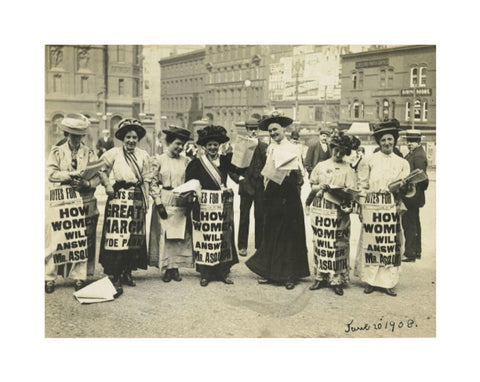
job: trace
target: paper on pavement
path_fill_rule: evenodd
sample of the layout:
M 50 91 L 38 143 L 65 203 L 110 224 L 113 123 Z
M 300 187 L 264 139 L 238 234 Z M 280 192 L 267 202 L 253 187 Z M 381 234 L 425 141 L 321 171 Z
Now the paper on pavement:
M 114 295 L 116 294 L 116 290 L 112 283 L 107 276 L 92 283 L 77 291 L 73 294 L 76 299 L 82 304 L 86 304 L 102 302 L 110 301 L 114 300 Z

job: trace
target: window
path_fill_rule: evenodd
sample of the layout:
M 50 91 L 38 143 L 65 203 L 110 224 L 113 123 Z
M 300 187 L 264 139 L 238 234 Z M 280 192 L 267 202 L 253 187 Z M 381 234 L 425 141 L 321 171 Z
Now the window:
M 410 112 L 411 104 L 412 103 L 408 102 L 406 103 L 406 107 L 405 120 L 408 121 L 410 120 Z
M 379 101 L 376 101 L 376 115 L 378 120 L 380 120 L 380 105 Z
M 427 120 L 428 114 L 428 105 L 427 101 L 424 101 L 423 104 L 423 121 L 427 121 L 428 119 Z
M 411 67 L 410 86 L 413 87 L 424 87 L 426 86 L 426 82 L 427 70 L 425 66 L 421 66 L 417 67 Z
M 422 112 L 422 106 L 420 100 L 416 99 L 414 105 L 414 117 L 415 121 L 419 121 L 421 120 Z
M 357 75 L 355 72 L 352 76 L 352 83 L 353 89 L 357 89 Z
M 385 88 L 386 86 L 386 71 L 387 70 L 383 69 L 380 72 L 380 82 L 379 84 L 380 88 Z
M 387 120 L 389 117 L 389 106 L 390 108 L 389 101 L 386 99 L 384 99 L 382 103 L 383 108 L 382 117 L 383 115 L 383 120 Z
M 135 78 L 134 81 L 133 93 L 133 97 L 138 97 L 139 95 L 139 79 L 137 78 Z
M 361 89 L 363 88 L 364 78 L 364 74 L 363 72 L 359 72 L 358 75 L 358 88 Z
M 389 88 L 393 88 L 393 69 L 389 68 L 387 72 L 387 81 L 386 86 Z
M 121 96 L 125 94 L 124 91 L 124 79 L 119 79 L 118 82 L 118 95 Z
M 395 118 L 395 101 L 392 101 L 391 104 L 391 108 L 392 112 L 391 114 L 392 118 Z
M 53 91 L 54 93 L 58 93 L 62 91 L 62 78 L 61 74 L 55 74 L 53 77 Z
M 150 89 L 149 82 L 149 80 L 145 80 L 144 83 L 145 89 L 148 89 L 146 90 Z
M 123 46 L 119 45 L 118 44 L 116 48 L 117 62 L 124 62 L 125 60 L 125 54 Z
M 80 93 L 83 94 L 87 94 L 88 92 L 88 78 L 87 76 L 83 76 L 81 77 L 80 86 Z
M 353 118 L 357 119 L 360 118 L 360 105 L 358 101 L 359 100 L 355 100 L 353 104 Z

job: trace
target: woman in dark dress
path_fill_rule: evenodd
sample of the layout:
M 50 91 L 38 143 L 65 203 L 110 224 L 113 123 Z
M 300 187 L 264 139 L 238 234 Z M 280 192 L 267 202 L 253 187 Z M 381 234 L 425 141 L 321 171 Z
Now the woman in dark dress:
M 223 143 L 229 141 L 226 131 L 222 126 L 208 126 L 198 131 L 198 139 L 197 144 L 203 147 L 205 153 L 192 160 L 187 167 L 185 181 L 196 179 L 200 182 L 202 190 L 222 190 L 228 197 L 233 199 L 233 191 L 225 186 L 228 174 L 234 181 L 238 183 L 238 175 L 235 168 L 231 163 L 232 154 L 222 155 L 219 154 L 219 146 Z M 222 281 L 227 284 L 233 284 L 233 282 L 228 276 L 231 266 L 239 262 L 234 241 L 234 234 L 233 219 L 228 234 L 228 242 L 231 243 L 231 260 L 214 265 L 196 264 L 196 269 L 201 275 L 200 286 L 207 286 L 210 281 L 215 280 Z M 198 199 L 193 209 L 199 209 Z
M 298 169 L 289 171 L 279 185 L 265 174 L 264 212 L 265 210 L 263 240 L 261 246 L 251 258 L 247 260 L 246 264 L 249 269 L 263 278 L 259 280 L 259 284 L 276 283 L 284 284 L 287 289 L 293 289 L 299 279 L 310 275 L 308 263 L 305 228 L 303 209 L 298 186 L 303 182 L 301 160 L 298 156 L 298 148 L 286 139 L 285 134 L 285 127 L 293 122 L 290 118 L 278 115 L 273 115 L 260 121 L 259 126 L 261 130 L 268 130 L 272 141 L 267 150 L 267 161 L 265 168 L 269 165 L 269 161 L 273 161 L 276 152 L 293 153 L 297 154 Z

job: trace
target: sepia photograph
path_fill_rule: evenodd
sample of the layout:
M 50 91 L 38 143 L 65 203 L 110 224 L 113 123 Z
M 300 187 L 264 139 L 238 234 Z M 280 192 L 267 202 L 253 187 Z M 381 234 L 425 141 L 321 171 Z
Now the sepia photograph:
M 470 66 L 477 61 L 472 39 L 477 33 L 476 11 L 467 2 L 447 3 L 324 2 L 264 3 L 251 1 L 105 2 L 86 0 L 77 4 L 51 0 L 4 5 L 2 73 L 4 117 L 9 119 L 3 142 L 5 226 L 2 254 L 17 266 L 2 282 L 4 363 L 1 380 L 64 379 L 71 381 L 124 381 L 161 379 L 207 381 L 294 381 L 305 380 L 406 381 L 475 378 L 477 297 L 474 270 L 478 269 L 475 190 L 478 132 L 475 121 L 477 78 Z
M 200 45 L 45 45 L 45 249 L 45 338 L 367 338 L 436 337 L 436 45 Z

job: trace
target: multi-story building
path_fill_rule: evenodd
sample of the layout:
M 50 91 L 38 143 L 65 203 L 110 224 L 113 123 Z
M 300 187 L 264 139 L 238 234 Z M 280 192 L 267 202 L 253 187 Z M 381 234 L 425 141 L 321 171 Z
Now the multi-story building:
M 145 118 L 152 119 L 155 123 L 155 130 L 159 131 L 161 127 L 161 74 L 159 62 L 162 59 L 180 54 L 191 52 L 191 51 L 200 49 L 204 46 L 196 45 L 143 45 L 143 93 Z
M 203 114 L 204 94 L 204 83 L 206 74 L 205 61 L 205 49 L 200 49 L 191 52 L 165 58 L 160 60 L 161 82 L 161 105 L 162 129 L 171 124 L 178 125 L 189 129 L 193 132 L 193 122 L 202 118 Z
M 342 55 L 340 118 L 339 126 L 346 129 L 354 122 L 366 122 L 373 123 L 390 118 L 396 118 L 403 128 L 414 128 L 424 130 L 435 130 L 436 126 L 436 47 L 432 45 L 408 45 L 391 48 Z
M 56 46 L 50 45 L 45 47 L 45 104 L 46 146 L 47 150 L 64 136 L 59 127 L 60 120 L 68 113 L 81 113 L 90 118 L 92 125 L 86 138 L 86 143 L 94 146 L 102 130 L 106 128 L 111 130 L 112 136 L 118 123 L 122 118 L 129 117 L 139 118 L 142 110 L 142 46 L 132 45 L 122 45 Z M 151 146 L 151 138 L 149 134 L 141 145 Z
M 252 113 L 262 115 L 269 106 L 268 91 L 268 78 L 271 46 L 262 45 L 212 45 L 206 47 L 205 60 L 206 73 L 205 88 L 204 116 L 209 117 L 213 123 L 224 126 L 231 134 L 235 136 L 235 123 L 246 121 Z

